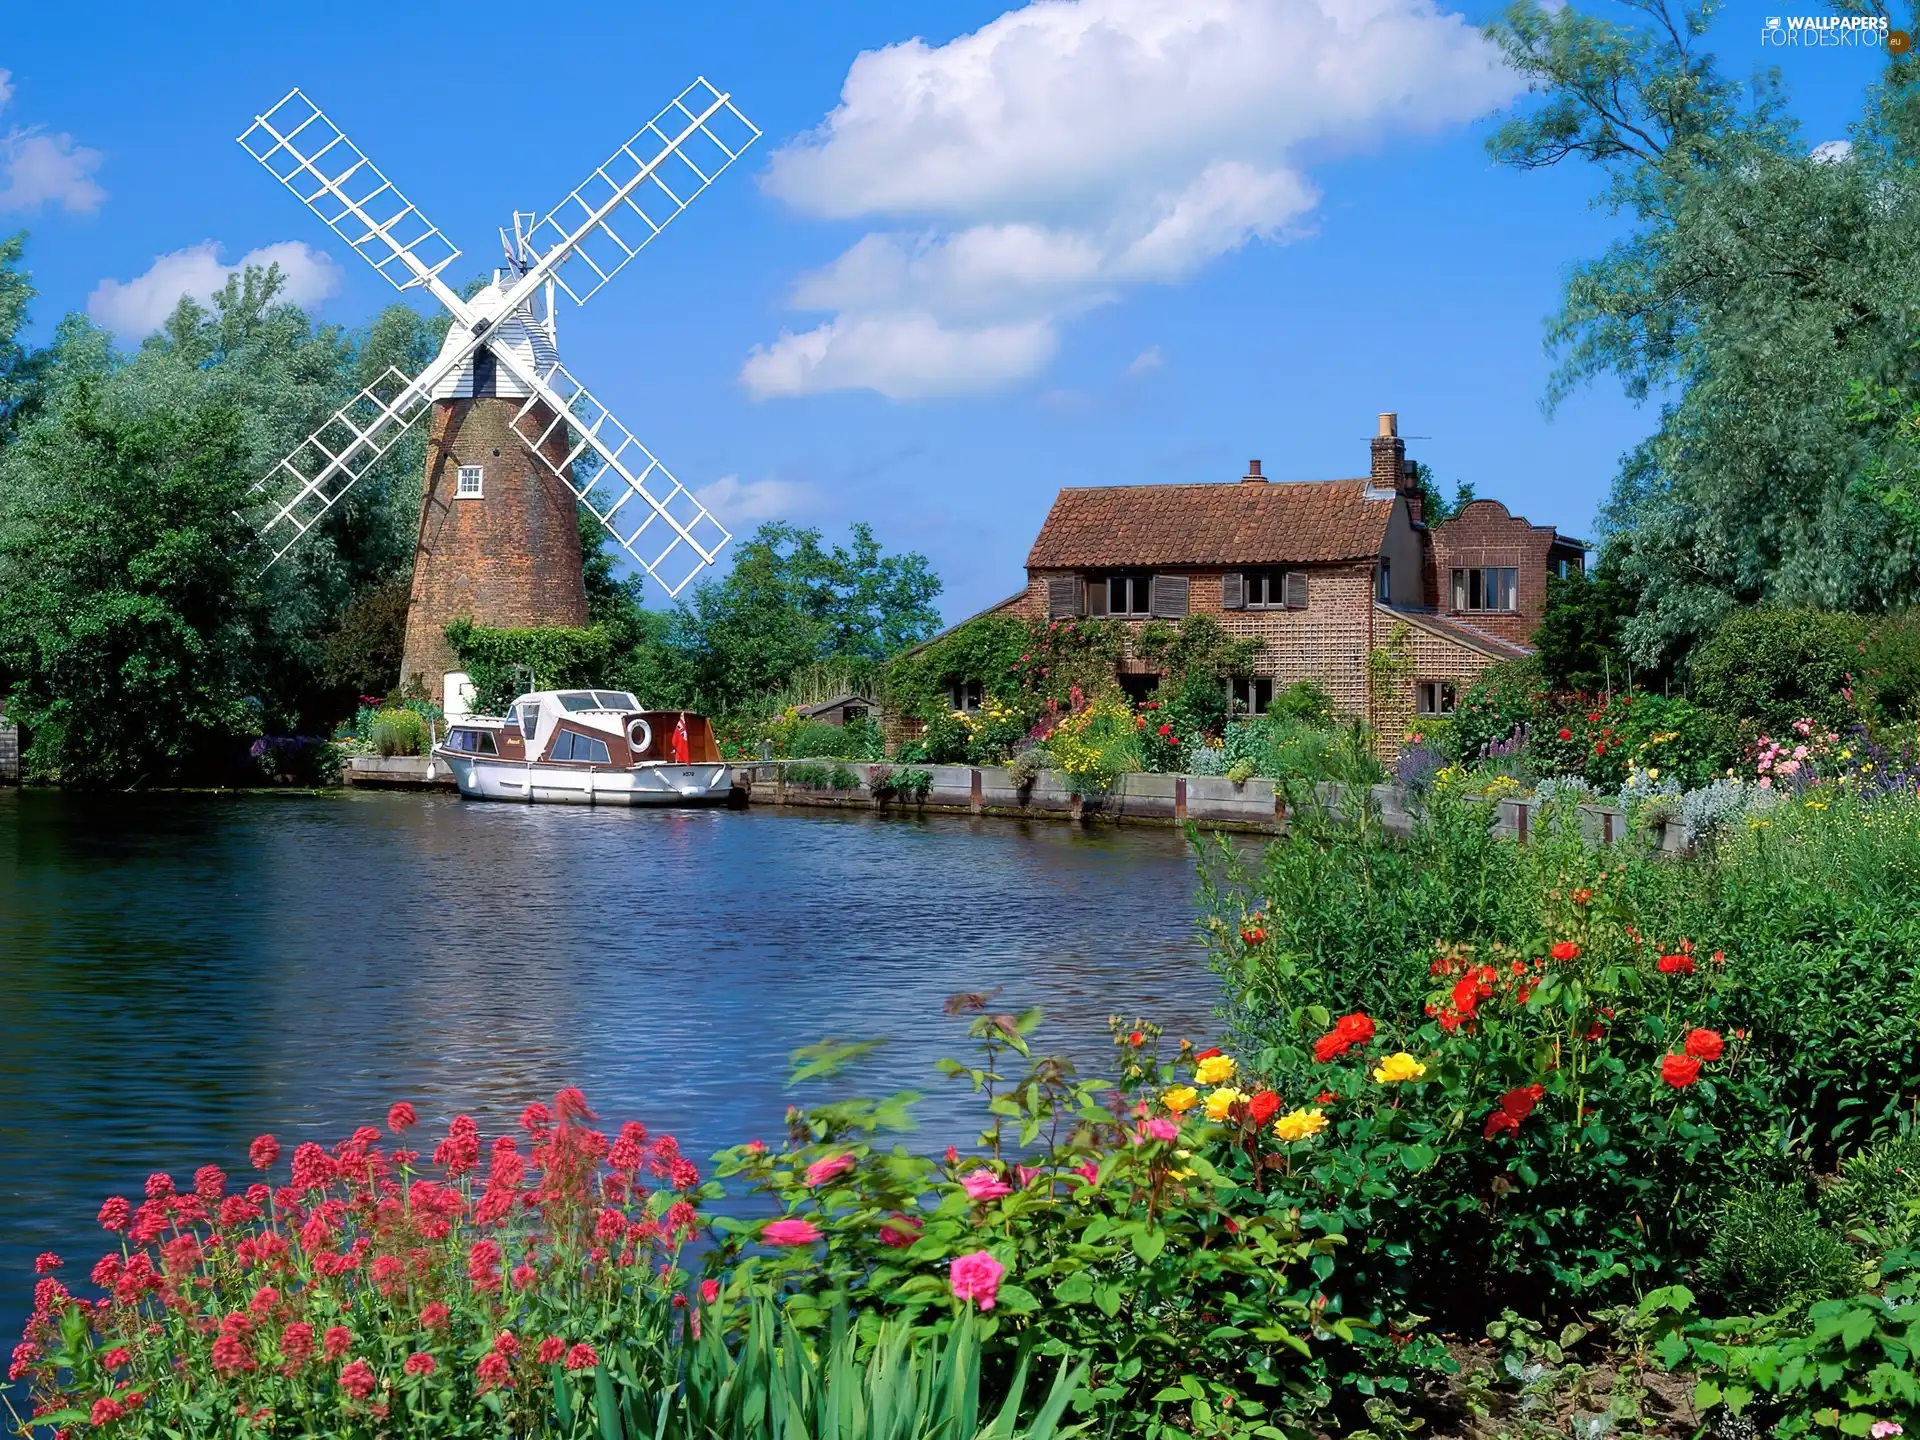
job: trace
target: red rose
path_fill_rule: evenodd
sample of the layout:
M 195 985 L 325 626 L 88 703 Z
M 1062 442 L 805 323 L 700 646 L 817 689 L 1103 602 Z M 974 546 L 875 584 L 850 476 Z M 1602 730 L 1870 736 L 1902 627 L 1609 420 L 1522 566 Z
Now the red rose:
M 1677 1089 L 1686 1088 L 1697 1080 L 1701 1063 L 1699 1059 L 1689 1055 L 1666 1054 L 1661 1060 L 1661 1078 L 1669 1085 Z
M 1720 1059 L 1724 1050 L 1723 1038 L 1717 1031 L 1697 1028 L 1689 1031 L 1685 1043 L 1686 1054 L 1698 1060 L 1713 1061 Z
M 1552 958 L 1557 961 L 1566 962 L 1578 958 L 1581 953 L 1579 946 L 1573 941 L 1561 941 L 1555 943 L 1551 948 L 1550 953 Z
M 1499 1103 L 1502 1112 L 1512 1117 L 1516 1122 L 1524 1120 L 1530 1115 L 1539 1101 L 1544 1095 L 1544 1087 L 1538 1084 L 1512 1088 L 1503 1094 Z
M 1492 1141 L 1503 1133 L 1518 1133 L 1519 1121 L 1502 1109 L 1495 1109 L 1488 1117 L 1483 1133 L 1485 1140 Z
M 1696 971 L 1696 963 L 1690 955 L 1682 954 L 1669 954 L 1661 956 L 1657 962 L 1657 968 L 1660 973 L 1690 975 Z
M 1567 728 L 1562 728 L 1558 733 L 1558 739 L 1562 741 L 1570 741 L 1573 737 L 1571 730 Z
M 1272 1117 L 1279 1107 L 1279 1097 L 1273 1091 L 1264 1089 L 1255 1093 L 1248 1102 L 1248 1111 L 1249 1117 L 1255 1126 L 1263 1126 Z

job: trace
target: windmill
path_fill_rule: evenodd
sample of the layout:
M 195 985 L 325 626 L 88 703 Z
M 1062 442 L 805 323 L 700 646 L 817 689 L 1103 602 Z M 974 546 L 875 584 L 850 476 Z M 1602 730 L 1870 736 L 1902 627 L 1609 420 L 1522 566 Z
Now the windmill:
M 397 289 L 425 289 L 445 307 L 453 321 L 437 358 L 411 378 L 394 367 L 342 407 L 256 485 L 270 567 L 296 546 L 424 413 L 432 416 L 400 680 L 421 679 L 437 701 L 454 658 L 442 631 L 456 617 L 499 628 L 587 624 L 577 511 L 589 509 L 632 560 L 675 596 L 731 537 L 690 491 L 560 363 L 556 345 L 556 290 L 584 305 L 761 134 L 725 95 L 701 77 L 544 216 L 516 211 L 511 235 L 501 229 L 506 266 L 471 299 L 463 299 L 441 276 L 460 252 L 299 88 L 254 120 L 238 142 Z

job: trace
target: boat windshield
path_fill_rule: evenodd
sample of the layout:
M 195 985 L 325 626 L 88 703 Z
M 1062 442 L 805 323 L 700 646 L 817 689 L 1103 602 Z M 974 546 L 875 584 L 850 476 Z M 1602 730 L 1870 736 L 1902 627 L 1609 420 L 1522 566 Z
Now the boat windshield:
M 561 692 L 557 698 L 563 709 L 570 713 L 590 709 L 598 708 L 598 702 L 593 692 L 589 691 Z
M 558 696 L 559 702 L 566 711 L 571 713 L 589 710 L 634 710 L 640 708 L 632 695 L 625 692 L 603 691 L 578 691 L 574 692 L 561 692 Z
M 601 708 L 613 710 L 636 710 L 640 708 L 636 699 L 632 694 L 625 692 L 600 691 L 596 693 Z

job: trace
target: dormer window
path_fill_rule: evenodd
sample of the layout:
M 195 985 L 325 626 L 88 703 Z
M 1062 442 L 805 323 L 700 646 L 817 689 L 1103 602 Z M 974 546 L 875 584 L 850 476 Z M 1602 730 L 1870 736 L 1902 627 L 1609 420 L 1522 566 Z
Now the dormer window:
M 482 498 L 484 470 L 482 466 L 459 466 L 457 474 L 456 499 L 473 499 Z

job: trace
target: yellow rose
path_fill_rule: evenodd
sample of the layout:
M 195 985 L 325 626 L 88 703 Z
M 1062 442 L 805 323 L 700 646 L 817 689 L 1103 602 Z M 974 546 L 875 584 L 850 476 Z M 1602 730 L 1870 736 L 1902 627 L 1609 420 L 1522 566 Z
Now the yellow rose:
M 1310 1138 L 1325 1128 L 1329 1122 L 1321 1111 L 1301 1108 L 1295 1110 L 1276 1120 L 1273 1127 L 1274 1135 L 1284 1142 L 1291 1143 Z
M 1375 1081 L 1383 1084 L 1398 1083 L 1420 1079 L 1426 1072 L 1426 1067 L 1405 1051 L 1388 1056 L 1372 1072 Z
M 1231 1087 L 1222 1087 L 1211 1092 L 1205 1099 L 1205 1112 L 1209 1121 L 1222 1122 L 1229 1119 L 1232 1107 L 1245 1098 L 1242 1092 Z
M 1171 1088 L 1163 1094 L 1162 1101 L 1166 1108 L 1177 1116 L 1183 1114 L 1199 1101 L 1199 1094 L 1193 1087 L 1182 1085 Z
M 1198 1083 L 1204 1085 L 1219 1085 L 1232 1078 L 1235 1070 L 1235 1063 L 1230 1057 L 1223 1055 L 1215 1055 L 1200 1060 L 1196 1066 L 1195 1077 Z

